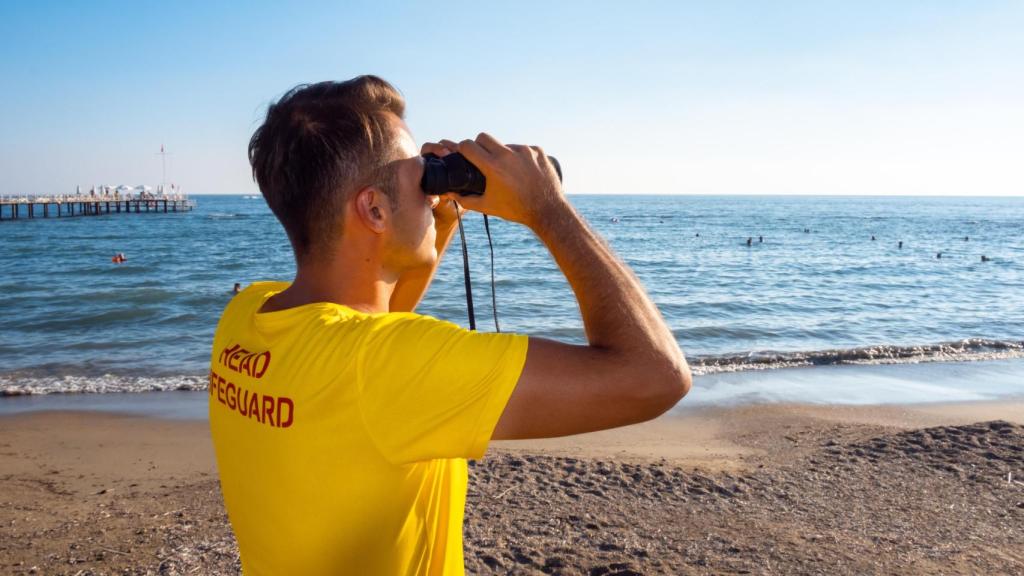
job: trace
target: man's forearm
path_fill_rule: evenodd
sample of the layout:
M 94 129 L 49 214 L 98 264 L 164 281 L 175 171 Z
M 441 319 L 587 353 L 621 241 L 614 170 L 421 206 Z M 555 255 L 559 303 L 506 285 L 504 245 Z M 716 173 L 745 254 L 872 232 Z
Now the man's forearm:
M 406 272 L 399 279 L 389 301 L 389 311 L 394 312 L 410 312 L 414 310 L 425 294 L 440 262 L 442 256 L 450 242 L 457 228 L 457 221 L 451 222 L 437 223 L 435 245 L 437 253 L 437 258 L 435 262 Z
M 624 264 L 566 201 L 556 209 L 548 210 L 530 226 L 550 251 L 572 287 L 579 303 L 589 345 L 637 355 L 641 357 L 654 354 L 677 363 L 684 363 L 681 352 L 666 323 L 630 268 Z

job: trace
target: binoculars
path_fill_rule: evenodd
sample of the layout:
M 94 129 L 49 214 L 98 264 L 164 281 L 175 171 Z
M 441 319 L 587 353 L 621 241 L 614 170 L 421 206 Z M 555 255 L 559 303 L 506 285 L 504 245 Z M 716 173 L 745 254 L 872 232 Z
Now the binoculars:
M 448 192 L 456 192 L 463 196 L 478 196 L 484 194 L 486 186 L 486 179 L 483 173 L 460 153 L 453 153 L 441 158 L 433 153 L 424 155 L 425 168 L 421 182 L 421 187 L 426 195 L 442 195 Z M 559 162 L 553 156 L 547 156 L 548 160 L 553 164 L 561 182 L 562 174 Z

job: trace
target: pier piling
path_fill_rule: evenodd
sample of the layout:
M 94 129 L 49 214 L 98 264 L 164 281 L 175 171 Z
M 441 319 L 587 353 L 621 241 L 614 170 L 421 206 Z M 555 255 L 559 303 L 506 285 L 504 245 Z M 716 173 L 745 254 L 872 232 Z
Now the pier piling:
M 51 212 L 58 218 L 68 216 L 82 215 L 93 215 L 148 212 L 161 213 L 193 211 L 196 202 L 185 195 L 164 195 L 152 197 L 128 197 L 64 195 L 61 196 L 38 196 L 0 197 L 0 221 L 20 219 L 25 216 L 30 219 L 51 217 Z M 36 209 L 41 206 L 41 210 Z

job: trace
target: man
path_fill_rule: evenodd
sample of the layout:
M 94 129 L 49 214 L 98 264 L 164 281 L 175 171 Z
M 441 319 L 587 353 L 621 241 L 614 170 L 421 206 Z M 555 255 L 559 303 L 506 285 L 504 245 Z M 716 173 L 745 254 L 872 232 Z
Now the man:
M 371 75 L 342 82 L 327 82 L 294 88 L 268 109 L 267 118 L 250 141 L 249 156 L 259 188 L 290 239 L 298 265 L 294 281 L 254 283 L 230 301 L 217 327 L 211 360 L 209 413 L 225 504 L 238 541 L 244 574 L 462 574 L 462 527 L 467 485 L 467 458 L 482 458 L 490 440 L 554 437 L 621 426 L 654 418 L 675 404 L 690 388 L 689 369 L 668 327 L 631 272 L 582 221 L 561 192 L 557 175 L 540 148 L 504 145 L 486 133 L 462 142 L 429 143 L 418 152 L 403 120 L 404 100 L 391 85 Z M 589 345 L 577 346 L 514 334 L 481 334 L 414 312 L 458 223 L 454 198 L 473 210 L 529 226 L 553 254 L 579 300 Z M 478 198 L 426 196 L 420 188 L 424 152 L 444 154 L 458 150 L 487 175 L 487 193 Z

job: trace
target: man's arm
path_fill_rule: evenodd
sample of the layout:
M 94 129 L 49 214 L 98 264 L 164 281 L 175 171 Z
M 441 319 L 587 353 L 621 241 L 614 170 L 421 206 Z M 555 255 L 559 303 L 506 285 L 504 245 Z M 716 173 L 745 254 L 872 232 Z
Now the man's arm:
M 573 289 L 579 304 L 589 345 L 573 345 L 530 337 L 524 368 L 494 432 L 493 439 L 537 438 L 567 435 L 622 426 L 651 419 L 671 408 L 688 392 L 691 384 L 690 370 L 668 326 L 634 274 L 586 224 L 563 195 L 555 171 L 541 149 L 522 146 L 506 146 L 486 134 L 459 143 L 459 151 L 482 170 L 487 178 L 487 191 L 482 197 L 464 199 L 466 207 L 529 226 L 548 248 Z

